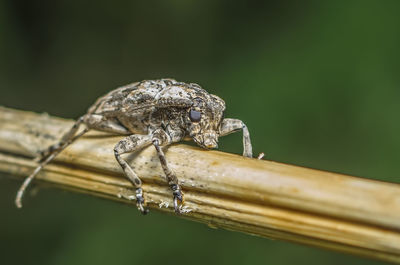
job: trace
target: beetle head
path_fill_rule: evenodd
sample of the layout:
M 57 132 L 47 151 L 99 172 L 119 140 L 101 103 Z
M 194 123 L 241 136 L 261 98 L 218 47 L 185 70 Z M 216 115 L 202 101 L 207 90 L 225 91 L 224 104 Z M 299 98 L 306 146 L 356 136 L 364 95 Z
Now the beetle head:
M 225 102 L 220 98 L 216 96 L 207 93 L 204 97 L 196 97 L 193 101 L 192 107 L 187 110 L 188 133 L 193 140 L 199 145 L 204 148 L 210 149 L 218 147 L 218 140 L 220 128 L 221 123 L 223 119 L 223 115 L 225 108 Z

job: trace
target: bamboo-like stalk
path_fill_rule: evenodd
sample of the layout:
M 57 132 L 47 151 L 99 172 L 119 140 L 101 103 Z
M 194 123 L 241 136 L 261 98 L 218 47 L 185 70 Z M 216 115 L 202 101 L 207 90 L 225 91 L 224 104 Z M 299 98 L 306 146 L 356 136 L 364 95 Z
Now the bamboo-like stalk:
M 400 263 L 400 185 L 304 168 L 270 161 L 251 159 L 231 154 L 215 151 L 209 151 L 181 144 L 164 148 L 169 163 L 181 182 L 185 197 L 185 212 L 180 216 L 205 223 L 209 225 L 266 237 L 286 240 L 388 261 Z M 38 175 L 37 179 L 67 189 L 107 198 L 135 205 L 131 183 L 124 178 L 121 170 L 113 156 L 113 147 L 122 136 L 112 136 L 99 132 L 91 132 L 63 151 L 52 164 L 48 165 L 43 172 Z M 0 171 L 23 177 L 28 175 L 37 164 L 28 157 L 34 157 L 38 152 L 56 141 L 71 125 L 73 121 L 5 108 L 0 108 Z M 173 212 L 171 192 L 166 184 L 154 148 L 150 147 L 138 153 L 125 156 L 143 181 L 144 196 L 150 208 Z

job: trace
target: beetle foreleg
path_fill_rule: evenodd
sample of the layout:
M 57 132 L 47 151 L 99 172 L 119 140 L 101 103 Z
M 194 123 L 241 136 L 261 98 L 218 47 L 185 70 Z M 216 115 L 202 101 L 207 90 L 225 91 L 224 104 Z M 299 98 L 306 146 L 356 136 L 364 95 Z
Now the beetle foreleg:
M 156 150 L 163 170 L 166 176 L 167 181 L 173 192 L 174 200 L 174 209 L 176 213 L 180 213 L 178 200 L 182 205 L 183 201 L 183 197 L 180 185 L 178 179 L 170 168 L 167 162 L 166 157 L 163 151 L 160 146 L 163 145 L 167 145 L 173 143 L 170 137 L 165 131 L 160 129 L 161 130 L 157 130 L 153 133 L 152 142 Z
M 251 143 L 250 136 L 247 126 L 240 120 L 236 119 L 227 118 L 222 121 L 222 122 L 220 130 L 220 136 L 224 136 L 237 131 L 242 130 L 243 132 L 243 156 L 250 157 L 251 159 L 252 155 L 252 147 Z
M 138 176 L 124 159 L 122 159 L 120 155 L 122 154 L 136 151 L 150 144 L 151 144 L 151 136 L 145 135 L 131 135 L 126 137 L 119 142 L 117 144 L 114 148 L 114 154 L 116 159 L 120 165 L 128 179 L 129 179 L 136 188 L 136 196 L 137 206 L 139 210 L 140 210 L 142 214 L 147 214 L 149 210 L 144 208 L 144 203 L 143 192 L 141 186 L 142 186 L 142 182 Z

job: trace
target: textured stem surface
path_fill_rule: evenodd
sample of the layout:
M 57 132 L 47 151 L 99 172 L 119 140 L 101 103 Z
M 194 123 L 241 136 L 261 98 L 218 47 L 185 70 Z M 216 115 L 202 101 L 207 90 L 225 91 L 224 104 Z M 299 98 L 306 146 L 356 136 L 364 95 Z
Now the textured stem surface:
M 216 151 L 209 151 L 181 144 L 176 144 L 163 149 L 170 165 L 178 177 L 184 192 L 184 207 L 180 216 L 205 223 L 213 227 L 218 227 L 266 237 L 301 243 L 393 262 L 400 262 L 400 185 L 305 168 L 269 161 L 252 159 Z M 136 208 L 134 198 L 134 188 L 124 176 L 113 155 L 113 146 L 124 136 L 111 136 L 104 133 L 94 131 L 88 133 L 63 151 L 52 164 L 47 165 L 34 182 L 40 181 L 56 185 L 62 188 L 131 204 Z M 71 125 L 73 121 L 52 117 L 47 115 L 4 108 L 0 108 L 0 171 L 26 178 L 37 165 L 31 158 L 37 155 L 39 151 L 56 142 Z M 149 207 L 165 211 L 174 212 L 171 191 L 165 179 L 154 147 L 150 146 L 142 151 L 124 156 L 143 181 L 143 193 Z

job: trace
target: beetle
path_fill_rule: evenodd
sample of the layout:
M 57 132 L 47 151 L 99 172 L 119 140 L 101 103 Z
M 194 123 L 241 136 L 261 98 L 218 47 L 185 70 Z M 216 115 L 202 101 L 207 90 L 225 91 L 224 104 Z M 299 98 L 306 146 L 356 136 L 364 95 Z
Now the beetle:
M 148 212 L 143 195 L 141 180 L 130 166 L 121 156 L 122 154 L 134 152 L 150 145 L 154 145 L 167 181 L 172 191 L 175 212 L 179 213 L 183 198 L 182 192 L 178 179 L 169 166 L 165 155 L 161 147 L 184 140 L 193 140 L 200 146 L 207 149 L 218 148 L 218 137 L 232 133 L 239 130 L 243 130 L 243 156 L 252 158 L 252 148 L 248 128 L 241 120 L 228 118 L 224 118 L 225 102 L 219 97 L 209 93 L 198 84 L 179 82 L 173 79 L 159 79 L 157 80 L 145 80 L 120 87 L 99 98 L 88 110 L 88 112 L 79 118 L 68 132 L 64 134 L 59 142 L 42 151 L 38 167 L 26 178 L 17 193 L 15 201 L 18 208 L 22 208 L 22 198 L 26 189 L 37 174 L 63 150 L 81 136 L 92 129 L 126 136 L 115 145 L 114 154 L 125 175 L 135 187 L 136 204 L 141 213 L 145 214 Z M 79 131 L 82 124 L 84 129 Z

